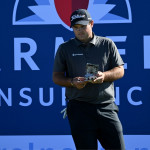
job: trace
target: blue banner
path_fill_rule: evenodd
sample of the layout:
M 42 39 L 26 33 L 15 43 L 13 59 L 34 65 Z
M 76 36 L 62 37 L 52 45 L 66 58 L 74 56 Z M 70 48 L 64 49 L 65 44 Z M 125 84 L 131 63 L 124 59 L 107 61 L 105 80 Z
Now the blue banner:
M 13 136 L 32 135 L 71 135 L 69 124 L 67 119 L 64 120 L 60 111 L 65 108 L 66 104 L 65 99 L 65 88 L 55 85 L 52 80 L 52 73 L 54 60 L 57 49 L 60 44 L 75 36 L 69 26 L 69 15 L 75 8 L 87 8 L 91 15 L 94 21 L 93 31 L 97 35 L 108 37 L 114 41 L 125 63 L 125 76 L 121 79 L 115 82 L 115 93 L 116 103 L 119 107 L 119 116 L 123 126 L 124 134 L 132 136 L 136 139 L 136 135 L 142 136 L 143 135 L 145 140 L 141 140 L 141 146 L 132 146 L 137 150 L 150 147 L 150 145 L 145 145 L 145 141 L 150 140 L 149 136 L 144 136 L 145 135 L 150 135 L 150 108 L 149 110 L 150 102 L 150 28 L 150 23 L 149 19 L 150 9 L 149 10 L 150 1 L 112 0 L 86 0 L 81 2 L 81 0 L 32 0 L 28 1 L 24 0 L 6 0 L 1 2 L 0 10 L 1 12 L 0 37 L 1 41 L 0 60 L 0 118 L 1 122 L 0 127 L 0 131 L 1 139 L 5 138 L 9 135 Z M 0 146 L 3 144 L 0 139 Z M 0 148 L 3 150 L 5 147 Z

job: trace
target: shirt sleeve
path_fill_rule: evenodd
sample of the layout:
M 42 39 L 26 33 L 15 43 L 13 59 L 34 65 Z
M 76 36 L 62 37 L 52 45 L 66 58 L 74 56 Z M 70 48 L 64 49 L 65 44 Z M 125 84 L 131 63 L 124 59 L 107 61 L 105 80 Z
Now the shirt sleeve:
M 122 59 L 116 46 L 114 42 L 111 40 L 109 44 L 110 54 L 110 60 L 111 68 L 113 68 L 119 66 L 124 65 L 124 63 Z
M 64 54 L 63 55 L 63 50 L 62 45 L 60 45 L 56 53 L 55 60 L 54 58 L 54 63 L 53 72 L 65 72 L 66 70 L 66 62 Z

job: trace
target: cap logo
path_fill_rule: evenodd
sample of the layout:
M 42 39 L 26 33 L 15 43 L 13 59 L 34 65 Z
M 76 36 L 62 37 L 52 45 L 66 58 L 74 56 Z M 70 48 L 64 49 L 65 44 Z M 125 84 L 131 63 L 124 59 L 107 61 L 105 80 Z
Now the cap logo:
M 73 19 L 81 18 L 85 18 L 85 15 L 81 15 L 77 14 L 78 15 L 74 15 L 71 17 L 71 21 L 75 20 Z

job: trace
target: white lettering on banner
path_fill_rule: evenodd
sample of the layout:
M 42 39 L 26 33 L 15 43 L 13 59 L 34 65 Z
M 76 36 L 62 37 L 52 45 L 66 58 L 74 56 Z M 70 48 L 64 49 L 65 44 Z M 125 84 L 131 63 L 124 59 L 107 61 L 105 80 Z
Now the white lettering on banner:
M 138 91 L 136 90 L 141 91 L 142 91 L 142 88 L 137 86 L 130 88 L 127 94 L 127 96 L 129 103 L 135 106 L 143 104 L 142 103 L 141 99 L 140 101 L 134 101 L 131 96 L 133 92 L 134 91 Z
M 136 101 L 133 100 L 131 95 L 132 95 L 133 92 L 139 90 L 137 91 L 142 91 L 142 88 L 137 86 L 133 86 L 135 87 L 132 87 L 128 90 L 127 95 L 127 99 L 130 104 L 134 106 L 142 105 L 143 104 L 141 99 L 140 101 L 134 100 Z M 117 105 L 120 105 L 120 87 L 116 87 L 115 92 L 116 92 L 115 96 L 116 94 L 116 98 L 115 101 Z
M 27 106 L 31 105 L 32 102 L 32 98 L 29 96 L 24 94 L 24 92 L 28 91 L 31 92 L 31 88 L 22 88 L 20 91 L 20 96 L 28 101 L 27 103 L 20 102 L 19 105 L 23 106 Z
M 31 105 L 32 104 L 32 100 L 31 96 L 30 96 L 24 93 L 26 92 L 30 92 L 30 93 L 32 92 L 31 88 L 22 88 L 21 90 L 20 88 L 19 96 L 25 100 L 25 102 L 21 101 L 19 103 L 20 106 L 24 106 L 26 107 Z M 53 104 L 53 98 L 54 100 L 53 92 L 54 94 L 53 88 L 49 88 L 49 101 L 47 102 L 44 101 L 43 94 L 43 88 L 39 88 L 39 103 L 43 106 L 49 106 Z M 8 88 L 8 95 L 6 96 L 2 90 L 0 87 L 0 106 L 2 106 L 2 98 L 7 105 L 8 106 L 12 106 L 12 100 L 13 102 L 12 96 L 13 98 L 12 88 Z M 19 93 L 17 92 L 13 94 Z
M 49 93 L 50 95 L 49 102 L 44 102 L 43 97 L 43 88 L 39 88 L 39 96 L 40 104 L 43 106 L 49 106 L 53 104 L 53 98 L 54 100 L 53 96 L 54 98 L 53 93 L 53 88 L 49 88 Z
M 55 42 L 55 49 L 54 58 L 55 56 L 60 44 L 62 44 L 64 41 L 62 37 L 56 37 Z
M 8 106 L 12 106 L 12 89 L 10 88 L 8 88 L 8 96 L 7 98 L 1 89 L 0 90 L 0 105 L 1 107 L 1 102 L 2 100 L 1 99 L 2 97 Z
M 14 70 L 21 70 L 21 59 L 24 59 L 29 66 L 32 70 L 40 70 L 38 66 L 36 64 L 31 57 L 32 56 L 34 55 L 37 49 L 37 45 L 35 41 L 33 39 L 29 38 L 14 38 Z M 21 45 L 24 44 L 28 44 L 30 46 L 30 50 L 27 52 L 21 52 Z
M 150 36 L 144 36 L 144 69 L 150 69 L 150 59 L 149 61 L 150 57 Z
M 65 93 L 65 88 L 62 88 L 62 106 L 66 106 L 66 102 Z
M 118 105 L 120 105 L 120 88 L 118 87 L 116 87 L 115 92 L 115 103 Z
M 49 89 L 49 100 L 50 101 L 46 102 L 44 100 L 43 88 L 39 88 L 38 91 L 39 89 L 39 104 L 43 106 L 51 106 L 53 104 L 54 100 L 54 88 L 52 87 L 50 88 Z M 31 94 L 32 90 L 31 88 L 22 88 L 19 93 L 21 94 L 19 96 L 25 100 L 24 102 L 22 101 L 19 102 L 20 107 L 21 106 L 25 106 L 26 107 L 31 105 L 33 100 L 32 100 L 31 96 L 28 95 L 24 93 L 26 92 L 30 92 Z M 131 87 L 127 92 L 127 99 L 130 104 L 134 106 L 143 105 L 142 100 L 136 101 L 138 100 L 133 100 L 132 95 L 133 92 L 136 91 L 141 91 L 142 93 L 142 88 L 138 86 L 133 86 L 135 87 Z M 12 106 L 12 104 L 13 98 L 12 100 L 13 94 L 15 94 L 19 92 L 13 93 L 12 92 L 12 88 L 8 88 L 8 95 L 6 96 L 2 90 L 1 88 L 0 91 L 0 106 L 2 106 L 2 102 L 4 99 L 4 101 L 8 106 Z M 120 95 L 121 95 L 120 91 L 120 87 L 115 87 L 115 89 L 116 101 L 115 101 L 117 105 L 120 105 Z M 62 101 L 62 106 L 66 106 L 65 92 L 65 88 L 63 86 L 62 91 L 62 97 L 61 95 Z M 47 99 L 47 97 L 44 98 Z
M 107 38 L 109 38 L 113 40 L 115 42 L 126 42 L 127 36 L 107 36 Z M 126 49 L 118 49 L 118 50 L 120 54 L 121 55 L 125 55 L 126 53 Z M 124 69 L 127 69 L 127 63 L 124 63 Z
M 21 59 L 24 59 L 31 69 L 32 70 L 40 70 L 36 63 L 35 62 L 32 58 L 32 56 L 36 53 L 37 49 L 37 45 L 35 41 L 33 39 L 29 38 L 25 38 L 19 37 L 21 38 L 14 38 L 14 69 L 15 71 L 22 70 L 21 65 Z M 147 36 L 143 36 L 144 44 L 144 69 L 150 69 L 149 55 L 150 53 L 149 49 L 150 45 L 150 36 L 146 35 Z M 134 91 L 138 91 L 142 92 L 142 87 L 134 86 L 136 87 L 131 87 L 127 92 L 127 99 L 130 104 L 135 106 L 142 105 L 142 100 L 138 100 L 133 99 L 132 94 Z M 30 93 L 32 92 L 31 88 L 23 88 L 21 89 L 20 90 L 20 97 L 26 100 L 27 101 L 20 101 L 19 105 L 22 106 L 30 106 L 32 103 L 32 98 L 28 95 L 24 93 L 26 92 Z M 12 106 L 12 88 L 8 88 L 8 94 L 4 93 L 0 88 L 0 107 L 2 104 L 2 100 L 8 106 Z M 54 100 L 53 95 L 53 88 L 49 90 L 50 96 L 50 98 L 48 102 L 45 102 L 43 96 L 43 90 L 41 89 L 39 89 L 39 101 L 42 106 L 48 106 L 52 105 Z M 110 38 L 115 42 L 126 42 L 127 36 L 106 36 Z M 63 37 L 56 37 L 55 44 L 55 48 L 54 57 L 59 45 L 64 42 Z M 118 87 L 116 87 L 116 101 L 117 105 L 120 105 L 120 88 Z M 30 48 L 28 52 L 22 52 L 21 49 L 22 44 L 24 44 L 24 43 L 29 45 Z M 62 92 L 62 106 L 64 106 L 66 105 L 65 96 L 65 90 L 63 87 Z M 120 54 L 123 55 L 127 54 L 126 53 L 126 49 L 118 49 Z M 127 62 L 125 68 L 126 70 L 127 68 Z
M 36 53 L 37 49 L 37 45 L 36 43 L 33 39 L 29 38 L 14 38 L 14 70 L 22 70 L 21 65 L 21 59 L 24 59 L 27 64 L 28 64 L 32 71 L 33 70 L 40 70 L 36 63 L 35 62 L 31 57 L 32 56 Z M 144 39 L 144 69 L 150 69 L 150 64 L 149 57 L 148 57 L 150 53 L 149 47 L 150 47 L 149 40 L 150 42 L 150 36 L 144 36 L 143 41 Z M 115 42 L 126 42 L 127 36 L 107 36 L 107 37 L 112 39 Z M 63 37 L 56 37 L 55 42 L 55 47 L 54 58 L 60 44 L 64 42 Z M 21 45 L 24 44 L 24 43 L 29 45 L 30 46 L 30 50 L 27 52 L 21 52 Z M 126 55 L 126 49 L 122 49 L 118 49 L 120 55 Z M 125 63 L 124 66 L 125 69 L 127 69 L 127 63 Z

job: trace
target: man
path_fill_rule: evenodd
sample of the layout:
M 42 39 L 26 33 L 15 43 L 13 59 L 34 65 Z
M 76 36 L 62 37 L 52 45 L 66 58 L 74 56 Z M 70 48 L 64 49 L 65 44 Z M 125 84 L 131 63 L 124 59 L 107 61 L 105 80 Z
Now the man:
M 75 143 L 76 149 L 97 149 L 97 141 L 98 139 L 104 149 L 117 149 L 124 150 L 125 148 L 123 136 L 122 127 L 118 117 L 118 108 L 114 102 L 114 88 L 113 81 L 122 78 L 124 74 L 123 62 L 113 41 L 107 38 L 103 37 L 97 36 L 92 32 L 92 28 L 94 23 L 87 10 L 83 9 L 78 9 L 72 13 L 70 19 L 72 28 L 76 37 L 64 43 L 59 46 L 55 59 L 54 65 L 53 80 L 55 84 L 66 87 L 66 98 L 68 101 L 67 109 L 67 113 L 71 129 L 72 136 Z M 96 75 L 97 78 L 89 82 L 89 81 L 85 79 L 86 69 L 87 63 L 93 64 L 97 64 L 99 66 L 99 70 Z

